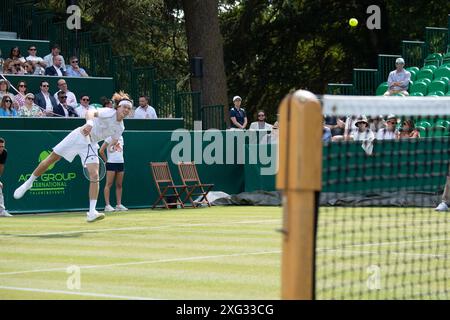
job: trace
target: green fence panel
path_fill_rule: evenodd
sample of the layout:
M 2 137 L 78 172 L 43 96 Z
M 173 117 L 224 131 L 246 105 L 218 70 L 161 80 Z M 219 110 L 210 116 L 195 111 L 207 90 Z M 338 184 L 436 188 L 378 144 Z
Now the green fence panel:
M 4 185 L 5 204 L 11 213 L 19 213 L 86 210 L 88 206 L 88 181 L 83 177 L 80 160 L 77 156 L 71 164 L 63 159 L 58 162 L 35 182 L 32 189 L 20 200 L 13 200 L 14 189 L 28 177 L 36 166 L 69 131 L 14 131 L 0 130 L 0 136 L 5 138 L 8 151 L 8 159 L 2 181 Z M 125 172 L 123 196 L 123 203 L 131 208 L 151 207 L 157 196 L 149 165 L 150 161 L 168 161 L 176 184 L 181 182 L 176 165 L 177 161 L 172 161 L 172 151 L 187 139 L 193 142 L 186 150 L 190 150 L 191 156 L 185 155 L 184 161 L 195 161 L 203 183 L 215 183 L 214 190 L 226 192 L 230 194 L 236 194 L 244 191 L 244 164 L 229 163 L 222 158 L 221 163 L 209 164 L 202 160 L 202 152 L 194 154 L 195 149 L 205 150 L 211 142 L 205 140 L 204 132 L 189 132 L 183 129 L 179 136 L 174 136 L 174 131 L 155 131 L 151 132 L 129 131 L 124 132 L 125 146 L 124 150 L 125 166 Z M 237 143 L 229 143 L 223 138 L 224 144 L 220 149 L 223 156 L 232 153 L 237 154 L 236 150 L 244 145 Z M 98 209 L 104 207 L 103 192 L 99 195 Z M 35 141 L 26 148 L 23 147 L 23 141 Z M 224 137 L 225 132 L 216 131 L 218 137 Z M 111 192 L 111 201 L 115 203 L 114 192 Z M 99 187 L 103 191 L 104 179 Z
M 395 60 L 400 57 L 402 56 L 398 55 L 395 55 L 379 54 L 378 57 L 378 83 L 381 83 L 387 81 L 390 72 L 394 70 L 395 70 Z
M 33 26 L 32 22 L 33 12 L 33 1 L 16 1 L 13 12 L 13 31 L 17 33 L 17 37 L 20 39 L 32 39 L 32 30 Z
M 176 79 L 163 79 L 155 81 L 152 89 L 153 95 L 153 105 L 159 117 L 164 117 L 168 118 L 172 117 L 176 117 Z M 186 125 L 188 124 L 190 120 L 186 120 Z
M 33 39 L 48 40 L 50 37 L 50 32 L 53 21 L 54 14 L 51 12 L 43 10 L 36 10 L 33 12 L 32 23 L 33 25 L 32 30 L 32 34 L 31 38 Z
M 112 56 L 113 64 L 112 73 L 114 76 L 115 86 L 115 90 L 118 91 L 122 90 L 127 93 L 132 93 L 132 73 L 133 63 L 132 56 Z
M 445 53 L 447 49 L 448 41 L 448 29 L 444 28 L 426 27 L 425 30 L 425 34 L 427 54 L 438 53 Z
M 107 77 L 113 75 L 113 59 L 111 45 L 108 43 L 100 43 L 98 44 L 92 44 L 89 48 L 89 70 L 92 76 L 101 77 Z
M 354 91 L 353 84 L 345 84 L 329 83 L 327 86 L 327 94 L 338 95 L 353 95 L 354 93 Z
M 423 66 L 424 60 L 426 56 L 426 47 L 425 42 L 421 41 L 410 41 L 402 40 L 402 57 L 404 58 L 406 67 L 410 67 L 415 66 L 420 68 Z
M 175 113 L 175 117 L 181 117 L 185 119 L 185 129 L 194 129 L 194 121 L 200 120 L 198 114 L 201 112 L 199 111 L 201 103 L 201 92 L 181 92 L 176 94 Z
M 69 34 L 74 31 L 72 31 L 67 28 L 66 23 L 67 22 L 58 22 L 52 24 L 49 35 L 49 39 L 52 45 L 57 43 L 60 47 L 61 54 L 65 57 L 66 63 L 67 61 L 67 56 L 70 55 L 70 47 Z
M 3 1 L 2 2 L 2 7 L 0 11 L 0 30 L 3 31 L 16 32 L 14 28 L 14 16 L 15 4 L 15 0 L 5 0 Z
M 355 95 L 375 95 L 376 89 L 378 85 L 378 76 L 377 78 L 378 71 L 375 69 L 353 69 L 353 86 Z
M 28 57 L 28 52 L 27 50 L 30 45 L 36 46 L 37 50 L 37 55 L 43 58 L 46 55 L 50 52 L 49 45 L 49 41 L 39 40 L 34 40 L 12 39 L 0 39 L 0 43 L 1 57 L 6 60 L 9 56 L 12 47 L 18 46 L 21 52 L 21 56 Z
M 19 81 L 26 81 L 28 92 L 36 93 L 40 91 L 39 85 L 42 80 L 48 81 L 50 86 L 50 92 L 53 94 L 59 90 L 57 86 L 57 81 L 62 78 L 65 79 L 70 91 L 74 92 L 78 100 L 81 94 L 88 94 L 91 98 L 91 103 L 99 103 L 101 102 L 100 98 L 104 96 L 107 97 L 111 97 L 114 91 L 113 78 L 87 77 L 89 78 L 69 77 L 43 76 L 22 75 L 4 75 L 16 88 Z M 11 89 L 10 91 L 15 94 L 17 93 Z
M 78 32 L 78 33 L 71 31 L 69 34 L 69 46 L 66 60 L 66 64 L 69 65 L 69 60 L 71 56 L 77 56 L 79 60 L 79 65 L 85 69 L 90 75 L 90 47 L 92 44 L 91 36 L 91 32 Z
M 152 87 L 155 80 L 156 72 L 155 67 L 143 67 L 141 68 L 133 68 L 132 77 L 132 98 L 136 101 L 138 101 L 139 96 L 146 96 L 150 98 L 150 103 L 151 105 L 153 100 L 153 96 Z
M 224 116 L 224 105 L 212 105 L 210 106 L 203 106 L 201 109 L 201 114 L 203 129 L 205 130 L 209 129 L 213 129 L 226 130 L 226 124 Z

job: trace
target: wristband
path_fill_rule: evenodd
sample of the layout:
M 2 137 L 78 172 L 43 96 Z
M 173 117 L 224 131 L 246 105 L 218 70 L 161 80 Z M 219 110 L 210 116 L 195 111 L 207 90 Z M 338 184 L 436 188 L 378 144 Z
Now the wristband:
M 88 120 L 87 119 L 86 124 L 91 126 L 92 128 L 94 124 L 93 120 Z

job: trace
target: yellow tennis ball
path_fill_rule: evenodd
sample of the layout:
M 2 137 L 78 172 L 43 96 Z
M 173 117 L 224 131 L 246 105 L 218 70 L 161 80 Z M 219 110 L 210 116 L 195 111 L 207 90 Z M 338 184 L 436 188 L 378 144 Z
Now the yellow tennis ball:
M 358 24 L 358 20 L 355 18 L 351 18 L 349 21 L 349 25 L 352 27 L 356 27 Z

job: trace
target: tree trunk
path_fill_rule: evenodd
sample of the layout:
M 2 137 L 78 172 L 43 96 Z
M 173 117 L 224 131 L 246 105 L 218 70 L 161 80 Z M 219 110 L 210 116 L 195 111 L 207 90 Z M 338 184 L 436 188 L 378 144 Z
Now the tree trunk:
M 203 77 L 195 78 L 191 76 L 191 89 L 194 91 L 202 91 L 202 106 L 209 105 L 223 105 L 225 120 L 228 124 L 227 89 L 226 78 L 223 54 L 223 39 L 220 31 L 218 15 L 218 0 L 182 0 L 185 18 L 186 30 L 188 45 L 188 54 L 190 61 L 194 57 L 203 57 Z M 201 115 L 195 112 L 197 120 L 201 120 Z

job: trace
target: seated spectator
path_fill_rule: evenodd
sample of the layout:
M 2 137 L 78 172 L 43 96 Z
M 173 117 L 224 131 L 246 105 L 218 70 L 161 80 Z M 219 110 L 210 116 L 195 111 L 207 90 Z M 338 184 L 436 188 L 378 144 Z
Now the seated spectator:
M 14 61 L 18 61 L 22 63 L 24 63 L 26 62 L 25 58 L 21 55 L 19 47 L 15 46 L 17 47 L 13 47 L 11 50 L 9 58 Z
M 99 100 L 101 100 L 102 107 L 105 108 L 113 108 L 113 102 L 112 100 L 105 97 L 103 97 Z
M 30 93 L 29 93 L 25 95 L 25 104 L 19 109 L 18 114 L 21 117 L 42 117 L 44 114 L 40 108 L 40 107 L 35 104 L 34 103 L 34 98 L 35 98 L 34 94 Z
M 25 81 L 19 81 L 17 88 L 19 92 L 15 96 L 14 101 L 15 101 L 17 105 L 17 109 L 20 109 L 25 103 L 25 96 L 27 92 L 27 85 Z
M 375 138 L 373 131 L 369 128 L 369 124 L 366 117 L 365 116 L 361 116 L 356 119 L 355 125 L 357 128 L 357 130 L 352 132 L 350 136 L 350 140 L 355 141 L 362 141 L 362 147 L 366 154 L 371 155 L 373 150 L 373 142 Z
M 59 102 L 57 106 L 53 111 L 55 114 L 55 116 L 58 115 L 62 117 L 78 117 L 78 116 L 73 107 L 69 105 L 68 106 L 67 100 L 68 96 L 67 95 L 64 91 L 60 90 L 57 95 L 58 99 Z
M 12 60 L 8 58 L 9 59 L 7 59 L 3 61 L 2 72 L 4 74 L 13 74 L 13 71 L 11 67 L 10 68 L 10 64 L 13 62 Z
M 249 130 L 260 130 L 260 132 L 258 132 L 259 140 L 260 143 L 270 143 L 270 134 L 273 126 L 266 122 L 266 119 L 265 112 L 261 110 L 257 112 L 257 118 L 258 120 L 250 124 Z
M 385 123 L 385 128 L 382 128 L 377 131 L 376 139 L 379 140 L 392 140 L 397 138 L 398 134 L 398 130 L 396 129 L 397 123 L 397 117 L 394 115 L 389 115 Z
M 13 104 L 13 99 L 10 97 L 6 95 L 2 98 L 0 106 L 0 117 L 17 117 L 17 111 L 14 109 Z
M 6 74 L 10 74 L 21 75 L 26 73 L 25 69 L 24 68 L 24 63 L 23 63 L 19 60 L 6 59 L 8 60 L 5 62 L 7 70 Z
M 53 65 L 45 69 L 45 75 L 54 76 L 66 76 L 66 73 L 62 67 L 62 56 L 57 55 L 59 56 L 53 56 Z
M 88 75 L 85 69 L 81 68 L 79 65 L 79 60 L 76 56 L 72 56 L 69 61 L 70 61 L 70 66 L 67 67 L 66 72 L 67 76 L 76 77 L 88 77 Z
M 55 98 L 50 94 L 49 89 L 49 84 L 47 81 L 43 80 L 40 84 L 40 92 L 35 95 L 35 102 L 41 109 L 45 114 L 45 116 L 49 116 L 49 117 L 53 116 L 53 111 L 56 107 L 57 106 L 57 102 Z
M 247 119 L 245 111 L 241 106 L 242 98 L 239 96 L 234 96 L 233 99 L 234 106 L 231 108 L 230 112 L 230 116 L 231 128 L 234 129 L 245 129 L 247 125 Z
M 332 116 L 326 116 L 325 119 L 325 126 L 329 128 L 331 131 L 332 136 L 343 136 L 344 132 L 345 124 L 345 118 L 343 119 L 338 118 L 340 117 Z
M 157 115 L 155 110 L 153 107 L 149 105 L 149 98 L 146 96 L 143 96 L 139 97 L 139 107 L 135 110 L 134 114 L 134 118 L 137 119 L 157 119 Z
M 42 57 L 37 56 L 37 50 L 36 46 L 32 45 L 28 47 L 28 51 L 29 55 L 26 57 L 26 61 L 31 63 L 33 66 L 34 70 L 34 74 L 38 75 L 42 75 L 45 73 L 45 69 L 47 66 L 47 64 Z
M 403 122 L 402 126 L 398 131 L 397 135 L 397 139 L 414 138 L 420 138 L 420 133 L 415 127 L 414 121 L 409 119 Z
M 30 62 L 27 61 L 23 66 L 25 71 L 24 75 L 35 75 L 36 70 L 35 69 L 34 65 Z
M 270 141 L 268 141 L 268 143 L 273 144 L 277 144 L 279 140 L 279 125 L 278 121 L 277 121 L 273 124 L 272 129 L 270 136 Z
M 75 110 L 76 114 L 77 112 L 78 117 L 85 118 L 86 112 L 89 110 L 96 110 L 96 108 L 88 103 L 90 103 L 90 97 L 87 95 L 81 95 L 80 102 L 80 106 L 78 106 Z
M 64 57 L 61 55 L 60 54 L 60 48 L 58 44 L 54 44 L 52 47 L 51 51 L 52 52 L 44 57 L 44 62 L 45 62 L 47 67 L 49 67 L 53 65 L 53 57 L 58 56 L 61 56 L 62 62 L 60 67 L 64 70 L 66 70 L 66 67 Z
M 389 73 L 388 80 L 388 89 L 384 95 L 385 96 L 389 96 L 395 94 L 401 94 L 407 96 L 409 95 L 408 91 L 409 83 L 411 75 L 409 71 L 405 70 L 404 67 L 405 63 L 403 58 L 397 58 L 395 63 L 397 69 Z
M 323 132 L 322 136 L 322 140 L 324 143 L 328 143 L 331 142 L 332 135 L 332 131 L 331 130 L 326 124 L 326 117 L 324 117 Z
M 61 91 L 65 92 L 67 97 L 67 105 L 72 106 L 70 107 L 76 108 L 78 105 L 77 99 L 74 93 L 69 90 L 66 81 L 63 79 L 59 79 L 57 83 L 57 85 L 59 89 L 54 95 L 54 99 L 55 97 L 56 101 L 59 101 L 58 97 L 58 93 Z
M 332 137 L 332 141 L 343 141 L 341 140 L 347 141 L 351 140 L 351 137 L 354 132 L 358 130 L 356 126 L 357 117 L 353 116 L 348 116 L 350 117 L 347 117 L 343 126 L 343 135 L 337 135 Z M 338 121 L 338 125 L 337 126 L 341 127 L 342 125 L 343 124 Z
M 13 106 L 16 110 L 18 109 L 18 105 L 15 101 L 15 95 L 9 92 L 10 85 L 8 80 L 1 78 L 0 81 L 0 99 L 1 99 L 5 96 L 9 96 L 13 102 Z

